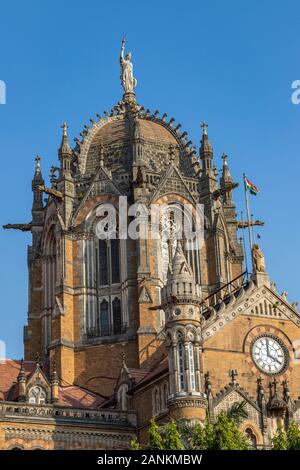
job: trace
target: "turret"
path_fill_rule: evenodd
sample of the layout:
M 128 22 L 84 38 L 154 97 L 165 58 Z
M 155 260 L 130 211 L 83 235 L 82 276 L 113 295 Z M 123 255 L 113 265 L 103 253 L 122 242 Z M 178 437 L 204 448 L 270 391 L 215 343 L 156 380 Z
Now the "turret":
M 223 191 L 224 189 L 223 198 L 223 204 L 228 205 L 233 204 L 232 190 L 230 190 L 230 189 L 226 191 L 227 188 L 230 188 L 231 185 L 234 181 L 231 175 L 228 164 L 228 157 L 224 152 L 222 156 L 223 164 L 223 168 L 222 175 L 220 181 L 220 187 Z
M 201 125 L 203 131 L 200 149 L 200 157 L 202 161 L 203 165 L 202 166 L 202 174 L 205 175 L 212 176 L 213 174 L 212 162 L 213 158 L 213 149 L 208 137 L 207 130 L 208 125 L 207 124 L 203 122 Z
M 32 180 L 33 203 L 32 206 L 32 239 L 33 237 L 32 246 L 34 251 L 38 246 L 41 232 L 41 228 L 43 225 L 44 215 L 43 193 L 39 188 L 44 185 L 44 180 L 42 176 L 41 169 L 41 158 L 38 156 L 36 156 L 35 161 L 36 163 L 34 176 Z
M 201 363 L 200 359 L 201 351 L 201 327 L 200 316 L 201 290 L 199 285 L 195 284 L 192 271 L 183 252 L 181 242 L 178 241 L 173 261 L 168 274 L 167 282 L 162 291 L 162 306 L 166 314 L 166 323 L 165 327 L 166 339 L 166 345 L 168 352 L 170 379 L 170 388 L 169 407 L 174 418 L 188 419 L 192 414 L 195 419 L 204 419 L 206 402 L 203 391 L 201 372 Z
M 66 225 L 67 225 L 71 214 L 73 209 L 74 192 L 75 190 L 74 186 L 74 182 L 71 169 L 72 160 L 73 156 L 71 146 L 70 148 L 67 132 L 68 127 L 67 123 L 63 123 L 62 127 L 63 131 L 62 141 L 60 147 L 58 151 L 58 157 L 60 161 L 59 178 L 57 184 L 57 190 L 63 194 L 64 198 L 64 208 L 60 211 Z
M 243 271 L 243 251 L 242 246 L 239 241 L 237 235 L 238 224 L 236 211 L 236 207 L 233 196 L 233 188 L 237 186 L 230 172 L 228 164 L 228 157 L 224 152 L 222 156 L 223 166 L 222 175 L 220 181 L 220 188 L 222 195 L 222 200 L 223 210 L 228 232 L 230 242 L 232 249 L 230 256 L 232 261 L 235 265 L 233 276 L 234 277 Z
M 68 139 L 67 130 L 68 126 L 66 122 L 64 122 L 62 126 L 61 126 L 63 130 L 63 134 L 61 143 L 60 147 L 58 151 L 58 154 L 60 162 L 60 178 L 61 178 L 67 175 L 70 176 L 71 174 L 71 170 L 72 152 Z

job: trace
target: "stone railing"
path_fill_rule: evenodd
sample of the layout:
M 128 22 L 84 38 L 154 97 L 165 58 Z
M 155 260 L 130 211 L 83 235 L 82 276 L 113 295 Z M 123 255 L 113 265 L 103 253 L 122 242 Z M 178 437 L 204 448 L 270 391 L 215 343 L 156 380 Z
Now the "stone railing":
M 136 427 L 136 413 L 133 411 L 126 411 L 106 410 L 82 408 L 65 407 L 57 405 L 38 405 L 13 402 L 2 402 L 0 405 L 0 420 L 14 420 L 33 419 L 41 421 L 45 420 L 50 421 L 70 423 L 94 424 L 102 426 L 132 427 Z

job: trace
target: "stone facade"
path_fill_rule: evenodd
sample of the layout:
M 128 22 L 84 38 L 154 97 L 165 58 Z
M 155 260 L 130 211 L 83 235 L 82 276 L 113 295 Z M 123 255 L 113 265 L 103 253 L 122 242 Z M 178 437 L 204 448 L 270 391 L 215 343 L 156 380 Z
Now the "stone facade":
M 32 243 L 28 251 L 29 283 L 28 323 L 24 330 L 25 361 L 8 361 L 3 364 L 3 395 L 0 404 L 0 448 L 7 449 L 19 447 L 24 449 L 127 448 L 134 434 L 145 443 L 148 423 L 153 415 L 161 423 L 173 417 L 194 423 L 204 421 L 206 414 L 213 420 L 221 410 L 227 410 L 234 402 L 247 401 L 248 418 L 240 428 L 253 438 L 255 445 L 268 448 L 278 424 L 300 419 L 299 409 L 300 371 L 295 344 L 299 337 L 300 317 L 295 304 L 289 304 L 285 294 L 279 295 L 265 272 L 254 272 L 249 279 L 243 271 L 243 250 L 237 234 L 238 228 L 233 192 L 236 185 L 231 176 L 225 154 L 222 175 L 219 182 L 205 123 L 199 153 L 174 119 L 149 110 L 137 104 L 134 93 L 127 93 L 110 112 L 91 120 L 84 128 L 73 150 L 69 143 L 66 124 L 58 153 L 59 167 L 52 167 L 49 187 L 45 186 L 39 157 L 32 182 L 33 200 L 31 224 L 7 226 L 32 231 Z M 140 215 L 141 227 L 149 229 L 157 222 L 160 232 L 160 239 L 123 239 L 99 241 L 95 229 L 105 214 L 100 209 L 109 204 L 121 211 L 121 199 L 128 209 L 134 204 L 155 205 L 166 208 L 167 218 L 154 222 L 149 215 Z M 169 231 L 174 229 L 174 207 L 192 206 L 192 220 L 196 220 L 196 203 L 204 204 L 204 241 L 195 250 L 186 250 L 186 239 L 165 241 L 162 234 L 165 221 Z M 281 373 L 264 372 L 253 360 L 253 342 L 259 336 L 276 339 L 288 353 Z

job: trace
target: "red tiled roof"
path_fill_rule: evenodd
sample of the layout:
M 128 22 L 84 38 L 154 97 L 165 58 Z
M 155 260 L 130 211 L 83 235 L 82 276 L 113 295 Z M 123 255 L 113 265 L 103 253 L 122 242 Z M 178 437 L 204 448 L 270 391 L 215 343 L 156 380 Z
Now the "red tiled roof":
M 13 386 L 17 383 L 17 379 L 20 369 L 21 361 L 9 360 L 0 361 L 0 400 L 11 400 L 11 397 L 14 393 L 15 386 Z M 24 366 L 25 374 L 27 377 L 35 370 L 36 366 L 35 362 L 28 361 L 24 361 Z
M 137 387 L 144 385 L 149 382 L 156 377 L 165 373 L 168 372 L 168 359 L 166 356 L 162 361 L 155 366 L 152 370 L 148 371 L 147 372 L 142 379 L 138 382 L 137 383 Z
M 59 386 L 59 405 L 73 407 L 89 407 L 94 408 L 100 406 L 106 399 L 90 391 L 75 385 L 71 385 L 67 386 Z M 17 379 L 20 369 L 21 361 L 9 360 L 0 361 L 0 401 L 16 401 L 18 396 Z M 30 361 L 24 361 L 23 365 L 27 379 L 32 375 L 36 368 L 36 362 Z M 47 375 L 48 367 L 46 366 L 43 370 Z
M 149 369 L 144 369 L 128 368 L 129 373 L 130 375 L 134 380 L 137 385 L 149 372 Z
M 104 398 L 80 387 L 70 385 L 72 386 L 59 387 L 59 405 L 65 406 L 76 407 L 87 407 L 96 408 L 100 406 L 105 400 Z

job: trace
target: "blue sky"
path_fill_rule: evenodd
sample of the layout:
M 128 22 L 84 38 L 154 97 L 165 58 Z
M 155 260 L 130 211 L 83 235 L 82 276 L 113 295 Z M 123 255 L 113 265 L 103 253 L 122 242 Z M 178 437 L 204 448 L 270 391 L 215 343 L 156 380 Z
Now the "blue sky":
M 209 123 L 208 133 L 214 147 L 216 164 L 220 168 L 222 151 L 227 152 L 232 173 L 236 180 L 241 182 L 243 171 L 261 190 L 261 195 L 251 198 L 253 216 L 265 220 L 266 226 L 259 230 L 269 272 L 279 291 L 288 290 L 290 301 L 300 299 L 298 269 L 300 259 L 298 206 L 300 108 L 291 102 L 291 83 L 300 78 L 299 42 L 300 30 L 300 4 L 296 1 L 275 2 L 266 0 L 238 1 L 229 0 L 191 1 L 95 1 L 1 1 L 1 45 L 0 80 L 5 80 L 7 88 L 7 105 L 0 105 L 1 205 L 0 222 L 29 222 L 31 218 L 31 181 L 36 153 L 41 155 L 43 174 L 48 179 L 49 168 L 56 161 L 61 135 L 60 125 L 67 120 L 71 138 L 78 135 L 89 118 L 110 109 L 121 97 L 118 57 L 122 35 L 126 33 L 128 49 L 132 51 L 135 74 L 138 80 L 137 97 L 140 104 L 175 117 L 197 146 L 200 139 L 200 123 L 204 120 Z M 27 246 L 30 242 L 30 235 L 19 232 L 0 230 L 1 265 L 0 274 L 0 340 L 6 341 L 8 357 L 21 357 L 23 353 L 22 337 L 27 311 Z M 235 194 L 239 212 L 244 209 L 243 191 L 240 187 Z

